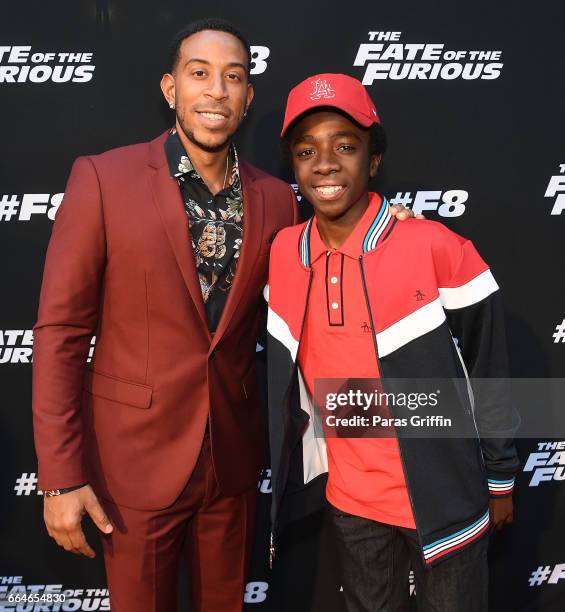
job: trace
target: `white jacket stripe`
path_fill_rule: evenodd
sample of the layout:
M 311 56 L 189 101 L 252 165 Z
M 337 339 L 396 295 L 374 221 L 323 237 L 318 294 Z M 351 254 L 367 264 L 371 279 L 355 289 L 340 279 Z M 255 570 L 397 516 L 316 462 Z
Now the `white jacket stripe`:
M 446 319 L 439 297 L 433 301 L 413 312 L 376 335 L 379 357 L 384 357 L 395 351 L 413 340 L 424 335 L 440 326 Z
M 305 384 L 300 370 L 298 370 L 298 376 L 300 395 L 300 401 L 301 409 L 308 414 L 310 418 L 306 429 L 302 437 L 304 485 L 306 484 L 321 474 L 328 472 L 327 445 L 323 432 L 323 427 L 320 413 L 314 406 Z
M 465 284 L 458 287 L 448 288 L 439 288 L 440 297 L 443 307 L 449 310 L 453 310 L 463 308 L 479 302 L 498 290 L 499 288 L 490 270 L 491 269 L 487 269 L 470 281 Z
M 268 310 L 267 329 L 268 333 L 286 347 L 289 351 L 293 362 L 295 362 L 298 348 L 298 341 L 293 337 L 287 324 L 275 311 L 270 308 Z

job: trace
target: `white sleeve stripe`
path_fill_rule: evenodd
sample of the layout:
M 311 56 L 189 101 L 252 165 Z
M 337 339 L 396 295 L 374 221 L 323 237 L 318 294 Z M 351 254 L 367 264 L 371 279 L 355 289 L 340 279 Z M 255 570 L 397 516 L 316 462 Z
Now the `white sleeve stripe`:
M 379 357 L 383 357 L 395 351 L 415 339 L 437 328 L 444 322 L 446 318 L 439 297 L 433 301 L 413 312 L 376 335 L 377 344 Z
M 470 281 L 458 287 L 450 288 L 439 288 L 440 299 L 444 308 L 451 310 L 463 308 L 479 302 L 498 290 L 499 288 L 490 270 L 491 269 L 487 269 Z

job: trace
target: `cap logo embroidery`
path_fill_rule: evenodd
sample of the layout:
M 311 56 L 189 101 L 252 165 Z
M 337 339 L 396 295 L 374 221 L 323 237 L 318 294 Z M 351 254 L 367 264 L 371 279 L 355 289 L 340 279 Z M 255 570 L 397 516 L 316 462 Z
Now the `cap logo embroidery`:
M 327 81 L 326 79 L 317 79 L 311 82 L 313 86 L 313 90 L 310 94 L 310 100 L 318 100 L 322 98 L 331 98 L 335 97 L 335 91 Z

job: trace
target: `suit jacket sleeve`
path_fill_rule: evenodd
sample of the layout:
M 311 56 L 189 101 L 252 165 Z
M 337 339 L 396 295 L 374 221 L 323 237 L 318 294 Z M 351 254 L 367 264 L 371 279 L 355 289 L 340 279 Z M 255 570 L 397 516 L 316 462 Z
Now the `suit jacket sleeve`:
M 34 437 L 38 460 L 39 488 L 44 489 L 71 487 L 87 481 L 82 455 L 83 435 L 83 416 L 81 412 L 83 381 L 91 339 L 96 330 L 106 257 L 106 245 L 101 193 L 95 168 L 90 158 L 82 157 L 75 161 L 67 185 L 64 198 L 57 214 L 47 252 L 40 298 L 38 320 L 34 327 L 33 410 Z
M 440 295 L 450 327 L 455 338 L 470 379 L 474 398 L 474 415 L 480 439 L 487 475 L 490 494 L 497 497 L 511 494 L 519 463 L 513 437 L 519 423 L 519 417 L 512 403 L 509 382 L 509 368 L 506 342 L 503 304 L 499 288 L 488 266 L 480 256 L 471 242 L 450 232 L 456 242 L 452 242 L 453 249 L 443 253 L 443 262 L 450 275 L 449 280 L 443 284 Z

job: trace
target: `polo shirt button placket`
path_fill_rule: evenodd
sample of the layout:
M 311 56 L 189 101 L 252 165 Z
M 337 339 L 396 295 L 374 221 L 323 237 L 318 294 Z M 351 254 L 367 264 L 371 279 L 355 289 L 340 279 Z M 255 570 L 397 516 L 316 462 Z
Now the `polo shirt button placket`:
M 328 316 L 330 325 L 336 325 L 340 326 L 344 324 L 343 313 L 342 275 L 343 263 L 343 256 L 341 253 L 328 251 L 327 256 L 326 283 L 329 308 Z

